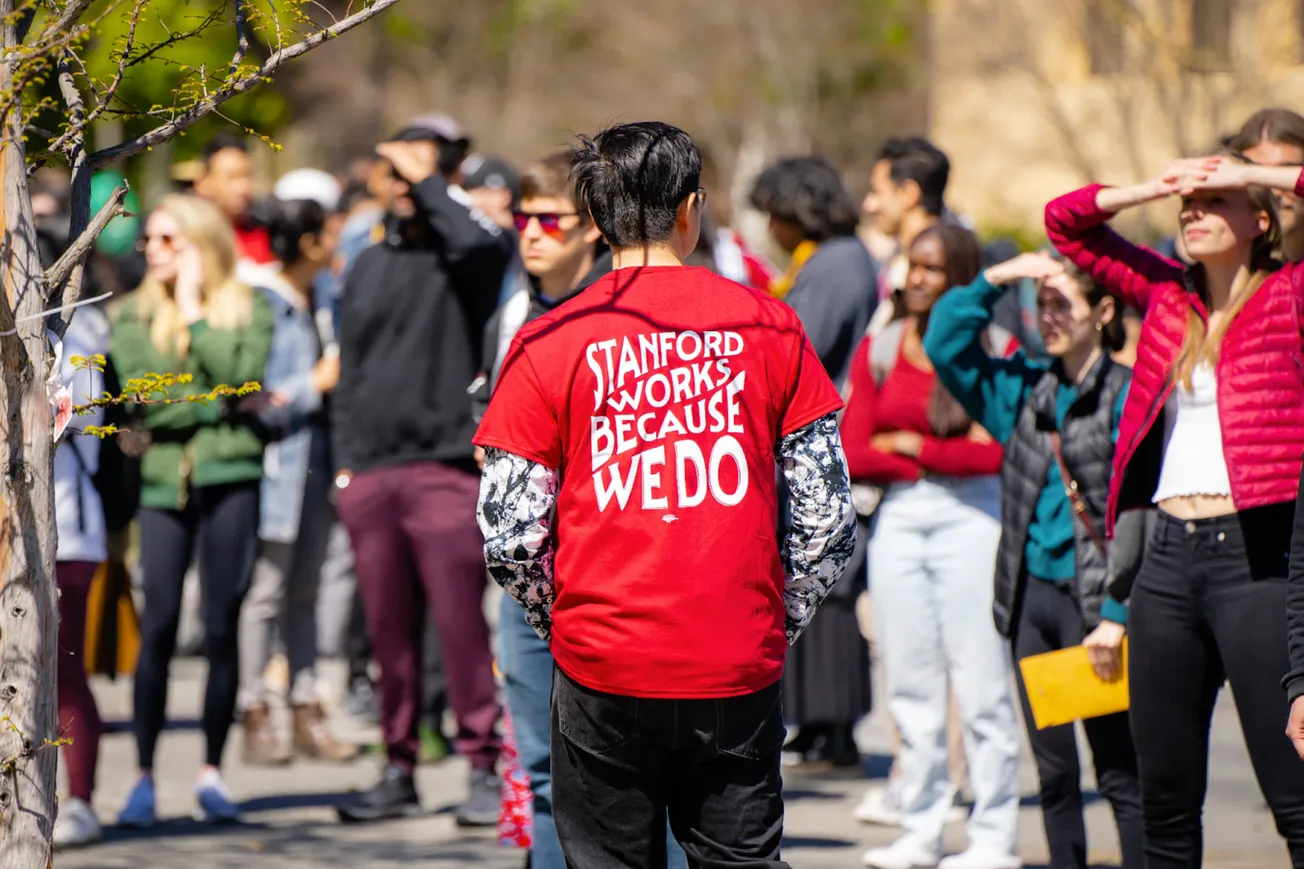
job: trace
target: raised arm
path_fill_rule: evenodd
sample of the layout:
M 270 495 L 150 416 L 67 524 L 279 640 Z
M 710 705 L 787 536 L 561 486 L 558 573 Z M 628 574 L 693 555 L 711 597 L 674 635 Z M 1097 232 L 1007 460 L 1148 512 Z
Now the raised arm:
M 1043 370 L 1029 362 L 1021 349 L 1004 358 L 994 358 L 982 343 L 982 338 L 993 317 L 993 308 L 1005 293 L 1001 285 L 1025 278 L 1044 278 L 1061 271 L 1063 267 L 1046 255 L 1025 254 L 989 269 L 969 286 L 950 290 L 939 299 L 929 316 L 929 324 L 923 339 L 923 347 L 943 385 L 995 440 L 1004 443 L 1009 439 L 1028 390 Z
M 791 526 L 782 543 L 780 552 L 785 574 L 783 597 L 787 638 L 790 646 L 809 624 L 817 608 L 840 577 L 855 547 L 856 526 L 846 462 L 840 442 L 836 414 L 829 414 L 782 438 L 776 448 L 776 457 L 790 492 Z
M 551 628 L 551 609 L 555 599 L 553 526 L 559 479 L 557 472 L 541 464 L 490 446 L 486 451 L 477 512 L 478 523 L 483 535 L 486 565 L 491 576 L 525 611 L 526 620 L 541 638 L 549 640 Z
M 1130 243 L 1108 227 L 1107 222 L 1117 211 L 1163 198 L 1174 192 L 1161 179 L 1144 184 L 1118 189 L 1092 185 L 1054 199 L 1045 208 L 1045 224 L 1048 237 L 1056 249 L 1129 306 L 1145 314 L 1153 287 L 1157 284 L 1181 279 L 1183 270 L 1178 264 L 1150 250 Z

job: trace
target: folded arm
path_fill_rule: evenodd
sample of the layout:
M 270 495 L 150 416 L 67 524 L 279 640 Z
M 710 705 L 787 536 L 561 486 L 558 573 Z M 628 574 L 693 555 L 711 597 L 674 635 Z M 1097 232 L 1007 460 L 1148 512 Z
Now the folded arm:
M 856 530 L 846 463 L 839 439 L 836 414 L 829 414 L 781 439 L 776 448 L 776 460 L 781 468 L 790 493 L 791 526 L 782 543 L 781 554 L 785 576 L 783 595 L 787 639 L 791 645 L 809 624 L 817 608 L 840 577 L 854 549 Z
M 527 621 L 541 638 L 549 640 L 551 629 L 551 608 L 555 599 L 553 526 L 559 481 L 558 472 L 538 463 L 490 446 L 486 451 L 477 515 L 478 522 L 483 535 L 486 565 L 491 576 L 525 611 Z

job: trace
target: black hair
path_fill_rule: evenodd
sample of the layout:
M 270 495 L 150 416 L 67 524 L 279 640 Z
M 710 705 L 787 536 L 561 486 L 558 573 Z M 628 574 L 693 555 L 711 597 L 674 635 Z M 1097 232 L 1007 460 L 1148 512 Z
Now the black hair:
M 940 216 L 944 208 L 944 195 L 949 178 L 950 166 L 948 156 L 928 140 L 918 137 L 888 139 L 878 154 L 878 161 L 887 161 L 890 166 L 890 178 L 898 187 L 908 181 L 913 181 L 918 185 L 921 195 L 920 203 L 929 215 Z
M 249 153 L 248 143 L 244 137 L 230 132 L 219 132 L 210 139 L 203 148 L 202 157 L 204 164 L 209 164 L 218 153 L 228 150 L 237 150 L 245 154 Z
M 838 170 L 827 158 L 816 156 L 794 156 L 781 159 L 769 167 L 756 179 L 749 201 L 755 208 L 800 227 L 805 239 L 815 241 L 855 234 L 859 218 L 859 209 L 846 187 Z
M 585 206 L 609 244 L 616 248 L 635 247 L 667 241 L 673 233 L 679 205 L 700 186 L 701 154 L 691 137 L 681 129 L 661 122 L 638 122 L 607 128 L 594 137 L 579 136 L 573 150 L 575 164 L 572 172 L 577 200 Z
M 327 215 L 321 204 L 313 200 L 296 199 L 292 200 L 273 200 L 268 203 L 266 222 L 271 249 L 278 261 L 284 265 L 290 265 L 301 259 L 303 255 L 301 244 L 304 235 L 319 236 L 325 227 Z

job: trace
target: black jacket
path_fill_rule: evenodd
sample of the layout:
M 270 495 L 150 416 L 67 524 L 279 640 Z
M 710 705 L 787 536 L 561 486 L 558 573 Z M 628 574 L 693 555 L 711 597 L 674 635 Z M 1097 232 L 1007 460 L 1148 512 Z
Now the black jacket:
M 1026 576 L 1025 549 L 1035 506 L 1055 463 L 1049 434 L 1056 428 L 1056 393 L 1061 380 L 1058 361 L 1032 388 L 1005 449 L 1002 471 L 1002 534 L 996 567 L 994 611 L 996 626 L 1002 635 L 1010 636 L 1017 621 Z M 1130 370 L 1105 356 L 1087 374 L 1062 426 L 1061 437 L 1066 466 L 1088 506 L 1087 516 L 1102 536 L 1114 454 L 1113 417 L 1118 397 L 1130 382 Z M 1128 600 L 1147 537 L 1148 511 L 1134 510 L 1120 516 L 1105 559 L 1082 522 L 1074 518 L 1076 574 L 1072 584 L 1088 631 L 1099 623 L 1101 607 L 1107 594 L 1123 604 Z
M 450 197 L 447 182 L 436 175 L 412 189 L 419 215 L 408 221 L 387 221 L 385 240 L 361 254 L 347 277 L 340 313 L 340 380 L 331 405 L 336 467 L 358 471 L 424 460 L 472 465 L 475 426 L 466 389 L 479 368 L 483 330 L 495 308 L 514 246 L 513 237 L 487 218 Z
M 542 316 L 590 286 L 611 271 L 613 262 L 611 253 L 605 250 L 595 260 L 593 266 L 566 297 L 558 300 L 546 299 L 541 296 L 536 278 L 523 271 L 520 291 L 512 296 L 493 315 L 486 326 L 483 342 L 483 361 L 479 374 L 470 387 L 473 415 L 477 422 L 482 418 L 488 406 L 501 361 L 499 348 L 508 346 L 521 326 Z M 523 311 L 513 312 L 513 306 L 522 303 L 526 306 Z

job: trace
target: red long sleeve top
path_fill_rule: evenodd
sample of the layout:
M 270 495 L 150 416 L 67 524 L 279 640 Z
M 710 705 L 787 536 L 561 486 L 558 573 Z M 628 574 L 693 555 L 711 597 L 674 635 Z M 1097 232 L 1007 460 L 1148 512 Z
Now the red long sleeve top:
M 881 385 L 877 385 L 869 364 L 871 339 L 866 337 L 852 357 L 848 382 L 851 389 L 841 427 L 841 435 L 851 478 L 856 481 L 880 485 L 915 481 L 926 475 L 959 476 L 981 476 L 999 474 L 1004 454 L 1001 445 L 993 440 L 980 441 L 967 436 L 940 438 L 933 434 L 928 421 L 928 409 L 936 378 L 935 373 L 918 368 L 901 354 Z M 877 450 L 869 445 L 873 435 L 895 431 L 909 431 L 922 435 L 923 445 L 918 458 Z

